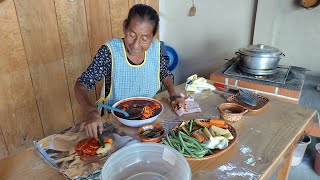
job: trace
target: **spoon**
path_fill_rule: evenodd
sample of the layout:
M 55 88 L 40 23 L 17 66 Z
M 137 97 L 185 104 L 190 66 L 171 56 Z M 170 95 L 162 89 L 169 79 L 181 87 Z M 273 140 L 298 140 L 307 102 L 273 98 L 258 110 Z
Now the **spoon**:
M 131 119 L 135 119 L 140 118 L 143 114 L 144 109 L 146 105 L 131 105 L 133 106 L 129 106 L 129 108 L 127 110 L 128 114 L 129 112 L 130 118 Z
M 106 105 L 101 103 L 97 103 L 98 106 L 101 107 L 111 110 L 124 114 L 124 115 L 127 119 L 129 116 L 130 115 L 126 112 L 117 108 L 115 108 L 111 106 Z

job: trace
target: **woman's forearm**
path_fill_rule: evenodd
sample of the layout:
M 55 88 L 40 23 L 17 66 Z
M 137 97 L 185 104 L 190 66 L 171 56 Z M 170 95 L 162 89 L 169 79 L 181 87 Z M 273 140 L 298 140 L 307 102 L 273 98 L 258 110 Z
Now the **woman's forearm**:
M 90 99 L 88 95 L 88 91 L 85 86 L 81 83 L 80 82 L 76 82 L 75 87 L 74 85 L 74 89 L 75 95 L 77 100 L 80 105 L 81 108 L 88 113 L 96 111 L 97 113 L 98 111 L 95 104 Z
M 163 83 L 168 92 L 170 97 L 173 96 L 177 95 L 176 94 L 176 93 L 173 83 L 172 78 L 169 76 L 168 76 L 164 79 L 163 79 L 162 83 Z

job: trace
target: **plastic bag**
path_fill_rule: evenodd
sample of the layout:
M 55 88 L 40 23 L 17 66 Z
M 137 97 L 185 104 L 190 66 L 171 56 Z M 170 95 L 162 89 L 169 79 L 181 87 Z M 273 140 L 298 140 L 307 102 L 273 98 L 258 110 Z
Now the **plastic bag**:
M 181 115 L 192 113 L 196 113 L 201 112 L 201 108 L 200 108 L 198 103 L 194 101 L 194 97 L 193 99 L 190 95 L 185 95 L 181 94 L 180 96 L 185 98 L 185 106 L 183 107 L 181 107 L 177 109 L 178 108 L 173 108 L 178 116 L 183 116 Z

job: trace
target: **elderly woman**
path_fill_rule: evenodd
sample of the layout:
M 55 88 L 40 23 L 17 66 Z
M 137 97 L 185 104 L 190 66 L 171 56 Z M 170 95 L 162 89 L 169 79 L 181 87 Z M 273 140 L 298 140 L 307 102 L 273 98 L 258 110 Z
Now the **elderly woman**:
M 87 117 L 85 125 L 86 134 L 91 137 L 97 137 L 97 130 L 101 133 L 103 129 L 101 114 L 97 109 L 96 105 L 88 97 L 88 93 L 99 80 L 103 79 L 104 81 L 99 102 L 105 103 L 111 105 L 120 100 L 130 97 L 142 96 L 145 97 L 152 97 L 157 93 L 160 88 L 160 82 L 162 82 L 168 91 L 171 101 L 174 106 L 184 106 L 184 99 L 177 96 L 172 81 L 171 74 L 168 70 L 168 62 L 165 58 L 162 52 L 166 50 L 161 46 L 159 41 L 154 39 L 154 37 L 157 31 L 159 22 L 159 17 L 156 11 L 150 6 L 142 4 L 136 4 L 130 10 L 127 18 L 123 23 L 124 38 L 115 38 L 106 42 L 99 50 L 95 56 L 92 63 L 87 69 L 78 79 L 74 88 L 76 97 L 80 105 L 87 113 Z

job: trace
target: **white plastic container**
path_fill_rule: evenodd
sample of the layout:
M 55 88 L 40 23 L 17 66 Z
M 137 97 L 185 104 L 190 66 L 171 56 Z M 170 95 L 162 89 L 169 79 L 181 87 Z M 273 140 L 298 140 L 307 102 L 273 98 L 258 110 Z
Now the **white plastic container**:
M 110 156 L 102 168 L 101 177 L 102 180 L 149 180 L 153 179 L 160 180 L 191 180 L 192 175 L 190 167 L 188 163 L 184 157 L 180 153 L 174 149 L 168 146 L 162 144 L 152 143 L 137 143 L 126 146 L 117 151 Z
M 302 139 L 302 141 L 297 143 L 293 156 L 292 163 L 291 161 L 291 166 L 296 166 L 300 165 L 304 155 L 307 147 L 311 142 L 311 137 L 307 135 Z

